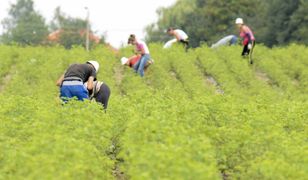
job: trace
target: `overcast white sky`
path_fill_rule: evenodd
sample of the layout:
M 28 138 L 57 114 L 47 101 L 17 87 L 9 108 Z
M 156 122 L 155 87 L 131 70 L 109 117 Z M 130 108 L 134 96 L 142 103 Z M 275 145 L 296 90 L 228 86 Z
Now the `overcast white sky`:
M 61 6 L 62 11 L 68 15 L 73 17 L 86 18 L 87 12 L 84 7 L 88 7 L 90 11 L 90 20 L 93 30 L 98 32 L 100 34 L 107 33 L 107 41 L 111 43 L 114 47 L 119 47 L 122 43 L 126 43 L 129 34 L 133 33 L 141 39 L 145 36 L 143 31 L 145 26 L 157 20 L 156 10 L 160 7 L 167 7 L 174 4 L 177 0 L 33 0 L 35 5 L 35 9 L 41 13 L 45 18 L 47 23 L 49 23 L 53 16 L 56 7 Z M 16 0 L 0 0 L 0 22 L 7 16 L 11 3 L 16 3 Z M 2 33 L 2 24 L 0 27 L 0 33 Z

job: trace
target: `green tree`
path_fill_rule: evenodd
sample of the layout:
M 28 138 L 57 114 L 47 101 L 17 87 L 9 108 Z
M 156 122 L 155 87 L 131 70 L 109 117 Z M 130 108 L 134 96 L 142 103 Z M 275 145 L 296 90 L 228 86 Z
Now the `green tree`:
M 285 44 L 290 42 L 292 37 L 291 35 L 294 30 L 294 28 L 292 28 L 291 22 L 291 18 L 293 14 L 299 7 L 299 0 L 271 0 L 267 1 L 269 4 L 269 10 L 268 8 L 266 23 L 267 21 L 267 30 L 265 44 L 269 46 L 272 46 L 278 44 Z M 307 13 L 307 8 L 306 11 Z
M 308 44 L 308 12 L 307 14 L 308 6 L 308 1 L 306 0 L 301 0 L 300 3 L 299 8 L 292 14 L 290 24 L 293 31 L 292 34 L 292 40 L 295 41 L 306 44 Z
M 211 43 L 229 34 L 237 34 L 238 32 L 235 28 L 234 21 L 237 17 L 241 17 L 247 20 L 247 22 L 255 17 L 256 11 L 261 10 L 256 8 L 250 8 L 255 7 L 263 0 L 249 1 L 251 0 L 233 0 L 227 1 L 205 0 L 179 0 L 175 5 L 169 8 L 159 10 L 158 13 L 159 19 L 157 23 L 149 25 L 146 29 L 148 35 L 147 40 L 160 41 L 164 41 L 166 40 L 165 36 L 160 36 L 157 34 L 162 33 L 162 29 L 165 29 L 169 26 L 180 28 L 187 32 L 190 38 L 190 44 L 194 47 L 199 46 L 203 42 Z
M 146 37 L 146 41 L 163 42 L 171 38 L 166 34 L 166 30 L 170 27 L 180 28 L 184 30 L 185 30 L 185 25 L 183 20 L 187 14 L 193 11 L 194 11 L 195 7 L 195 0 L 178 0 L 175 4 L 175 5 L 169 8 L 158 8 L 157 12 L 159 19 L 156 23 L 150 24 L 150 25 L 146 27 L 147 36 Z
M 60 7 L 56 7 L 54 17 L 49 27 L 53 30 L 61 30 L 61 32 L 59 42 L 62 45 L 66 48 L 70 48 L 74 45 L 85 45 L 86 34 L 84 33 L 86 30 L 87 22 L 85 19 L 75 18 L 66 15 L 62 12 Z
M 215 42 L 224 36 L 231 34 L 239 35 L 235 25 L 234 22 L 237 17 L 243 18 L 245 23 L 251 28 L 254 33 L 258 43 L 263 43 L 268 46 L 289 44 L 291 42 L 301 42 L 307 44 L 308 39 L 307 14 L 308 0 L 267 0 L 269 1 L 259 0 L 252 1 L 250 0 L 231 0 L 227 1 L 207 0 L 178 0 L 174 5 L 168 8 L 162 8 L 157 11 L 158 17 L 158 21 L 146 27 L 147 37 L 148 41 L 165 41 L 171 38 L 166 35 L 164 30 L 170 26 L 182 29 L 187 32 L 190 38 L 190 43 L 194 48 L 205 42 L 209 44 Z
M 51 30 L 55 31 L 56 30 L 61 30 L 60 38 L 58 42 L 66 48 L 70 48 L 74 45 L 78 45 L 85 46 L 86 38 L 87 24 L 87 20 L 85 19 L 71 17 L 66 15 L 61 11 L 60 7 L 56 7 L 54 17 L 50 25 Z M 90 40 L 89 42 L 90 48 L 94 46 L 97 42 L 96 43 L 94 39 L 91 39 L 94 37 L 94 33 L 91 29 L 91 25 L 89 25 Z M 99 43 L 104 44 L 105 38 L 102 37 L 105 35 L 101 35 Z
M 48 33 L 48 29 L 46 25 L 45 26 L 45 21 L 43 17 L 39 13 L 34 10 L 34 4 L 32 0 L 17 0 L 16 4 L 12 4 L 9 13 L 9 17 L 5 18 L 2 22 L 4 32 L 2 36 L 2 42 L 8 44 L 14 42 L 23 45 L 35 45 L 43 43 Z

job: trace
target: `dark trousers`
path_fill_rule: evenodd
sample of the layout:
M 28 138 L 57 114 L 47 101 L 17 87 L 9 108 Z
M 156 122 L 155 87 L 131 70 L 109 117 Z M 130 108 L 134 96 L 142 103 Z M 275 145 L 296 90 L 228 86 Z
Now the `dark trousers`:
M 96 102 L 98 102 L 102 104 L 105 110 L 107 109 L 109 99 L 110 95 L 110 90 L 108 86 L 104 83 L 103 83 L 100 88 L 95 98 Z
M 189 41 L 187 40 L 180 40 L 179 42 L 183 44 L 185 48 L 186 52 L 188 50 L 189 46 Z
M 255 41 L 252 41 L 252 48 L 250 49 L 248 49 L 248 44 L 244 46 L 243 50 L 241 55 L 244 56 L 248 56 L 248 55 L 253 53 L 253 50 L 255 45 Z

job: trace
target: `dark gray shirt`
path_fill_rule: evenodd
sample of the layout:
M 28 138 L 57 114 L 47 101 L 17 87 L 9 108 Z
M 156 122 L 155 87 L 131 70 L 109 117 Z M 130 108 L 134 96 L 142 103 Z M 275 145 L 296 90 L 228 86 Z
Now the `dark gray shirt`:
M 78 77 L 82 79 L 83 83 L 87 82 L 89 77 L 92 76 L 95 78 L 96 78 L 96 72 L 94 68 L 89 64 L 72 64 L 67 70 L 65 73 L 64 78 L 74 77 Z

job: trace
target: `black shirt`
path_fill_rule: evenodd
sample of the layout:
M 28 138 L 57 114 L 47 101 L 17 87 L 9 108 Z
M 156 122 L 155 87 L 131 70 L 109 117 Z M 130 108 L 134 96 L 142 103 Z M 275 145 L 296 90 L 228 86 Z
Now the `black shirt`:
M 64 78 L 73 77 L 78 77 L 82 79 L 83 81 L 83 83 L 88 81 L 88 79 L 90 76 L 94 76 L 92 77 L 96 78 L 96 72 L 93 66 L 89 64 L 72 64 L 67 70 L 64 76 Z

